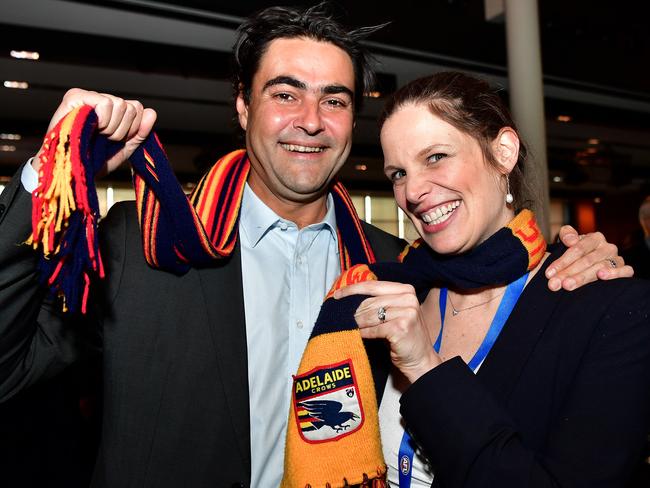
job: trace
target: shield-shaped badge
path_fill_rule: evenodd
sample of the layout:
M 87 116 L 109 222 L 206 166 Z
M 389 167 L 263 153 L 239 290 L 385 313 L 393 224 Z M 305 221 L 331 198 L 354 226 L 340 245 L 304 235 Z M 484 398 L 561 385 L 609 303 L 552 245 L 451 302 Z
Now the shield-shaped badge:
M 364 415 L 352 361 L 349 359 L 339 363 L 318 367 L 298 376 L 294 376 L 293 391 L 293 403 L 298 429 L 302 438 L 308 443 L 317 443 L 335 440 L 355 432 L 363 425 Z

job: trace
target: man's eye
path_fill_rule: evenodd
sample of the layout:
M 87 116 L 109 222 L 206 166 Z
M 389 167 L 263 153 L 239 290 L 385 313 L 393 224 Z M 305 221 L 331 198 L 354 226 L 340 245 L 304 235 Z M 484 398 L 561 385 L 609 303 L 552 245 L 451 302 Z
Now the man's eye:
M 344 101 L 339 99 L 328 99 L 326 102 L 327 105 L 334 107 L 345 107 L 349 104 Z
M 291 94 L 282 92 L 283 93 L 277 93 L 274 97 L 282 101 L 289 101 L 294 100 L 294 98 Z

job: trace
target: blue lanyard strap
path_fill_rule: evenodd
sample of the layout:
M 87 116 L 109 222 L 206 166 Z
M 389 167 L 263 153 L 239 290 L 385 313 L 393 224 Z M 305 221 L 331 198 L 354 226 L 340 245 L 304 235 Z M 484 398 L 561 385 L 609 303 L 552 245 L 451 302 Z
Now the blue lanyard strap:
M 529 272 L 507 286 L 496 313 L 488 330 L 480 346 L 468 365 L 475 373 L 493 346 L 514 307 L 525 286 Z M 401 439 L 398 457 L 399 477 L 399 488 L 410 488 L 411 482 L 414 453 L 414 443 L 406 430 Z M 439 296 L 439 306 L 441 318 L 441 324 L 438 336 L 433 346 L 434 350 L 439 353 L 442 340 L 448 290 L 442 287 Z

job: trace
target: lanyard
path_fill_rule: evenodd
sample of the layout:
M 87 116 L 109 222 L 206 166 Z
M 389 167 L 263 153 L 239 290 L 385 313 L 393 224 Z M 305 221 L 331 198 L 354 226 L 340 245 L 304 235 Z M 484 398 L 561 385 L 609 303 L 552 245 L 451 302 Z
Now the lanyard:
M 490 326 L 480 346 L 468 365 L 474 373 L 484 360 L 494 344 L 525 286 L 528 276 L 528 272 L 521 277 L 508 285 Z M 399 488 L 410 488 L 414 453 L 414 444 L 408 432 L 405 430 L 401 441 L 398 455 L 399 483 Z M 439 334 L 433 346 L 434 350 L 439 353 L 442 340 L 448 290 L 442 287 L 439 298 L 439 306 L 441 317 L 441 325 Z

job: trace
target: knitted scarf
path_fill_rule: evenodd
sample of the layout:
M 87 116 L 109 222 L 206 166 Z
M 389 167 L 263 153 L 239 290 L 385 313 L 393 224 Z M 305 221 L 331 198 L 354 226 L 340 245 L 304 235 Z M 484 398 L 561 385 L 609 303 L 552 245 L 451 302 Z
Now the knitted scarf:
M 124 145 L 109 140 L 97 132 L 97 116 L 91 106 L 82 106 L 68 113 L 45 137 L 39 174 L 39 184 L 32 196 L 32 233 L 27 242 L 42 253 L 39 265 L 42 281 L 47 283 L 53 293 L 63 299 L 64 310 L 86 312 L 89 289 L 92 276 L 104 277 L 104 273 L 97 233 L 99 209 L 94 179 L 108 161 Z M 171 168 L 158 137 L 152 132 L 131 157 L 138 218 L 141 229 L 144 256 L 150 266 L 183 275 L 190 267 L 208 266 L 217 259 L 230 256 L 237 241 L 239 211 L 250 164 L 245 150 L 235 151 L 223 157 L 205 174 L 189 197 L 185 195 Z M 329 190 L 333 198 L 338 231 L 341 270 L 360 263 L 373 263 L 375 259 L 349 195 L 341 183 L 335 182 Z
M 421 302 L 432 287 L 444 285 L 470 289 L 512 282 L 536 266 L 544 255 L 546 245 L 531 211 L 523 210 L 505 227 L 468 253 L 456 256 L 443 256 L 436 253 L 420 240 L 407 247 L 400 257 L 401 263 L 358 264 L 344 272 L 333 285 L 325 300 L 294 378 L 285 452 L 285 469 L 282 488 L 324 487 L 332 488 L 356 485 L 367 487 L 384 487 L 386 469 L 383 459 L 379 434 L 376 397 L 370 369 L 354 314 L 366 296 L 357 295 L 335 300 L 333 296 L 334 291 L 350 284 L 370 280 L 384 280 L 413 284 Z

